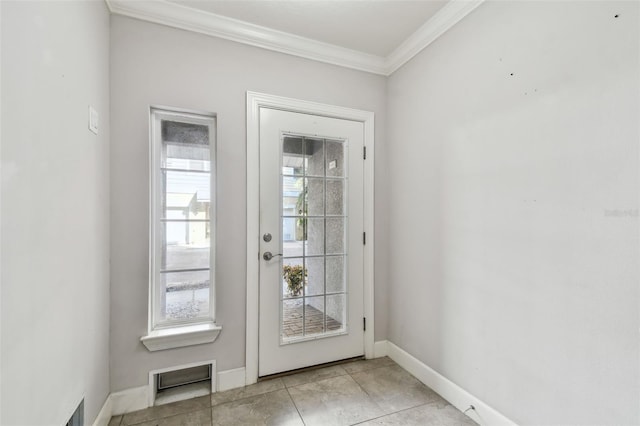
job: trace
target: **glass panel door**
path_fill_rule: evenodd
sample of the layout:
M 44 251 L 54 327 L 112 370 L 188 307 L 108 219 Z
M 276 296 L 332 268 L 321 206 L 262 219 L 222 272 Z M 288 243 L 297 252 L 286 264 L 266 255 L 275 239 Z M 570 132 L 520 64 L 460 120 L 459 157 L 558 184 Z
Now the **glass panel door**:
M 364 227 L 364 161 L 362 157 L 365 126 L 360 122 L 260 107 L 259 194 L 260 247 L 259 258 L 259 377 L 362 355 L 364 351 L 364 247 L 362 238 Z

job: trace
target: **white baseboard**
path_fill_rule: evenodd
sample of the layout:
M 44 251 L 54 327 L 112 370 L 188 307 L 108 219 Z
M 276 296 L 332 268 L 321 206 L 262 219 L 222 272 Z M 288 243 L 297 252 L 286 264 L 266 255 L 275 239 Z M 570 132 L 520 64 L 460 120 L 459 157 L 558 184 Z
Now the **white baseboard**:
M 246 382 L 246 368 L 244 367 L 223 371 L 217 374 L 217 391 L 223 391 L 240 387 L 245 386 Z
M 469 410 L 466 414 L 481 425 L 496 425 L 515 426 L 516 424 L 502 414 L 434 370 L 391 342 L 385 340 L 374 343 L 374 358 L 388 356 L 398 364 L 457 408 L 463 412 L 472 404 L 476 410 Z M 92 426 L 107 426 L 111 416 L 123 414 L 147 408 L 149 404 L 148 386 L 142 386 L 110 394 Z M 245 367 L 217 372 L 217 392 L 245 386 L 246 374 Z
M 103 406 L 98 415 L 93 423 L 93 426 L 107 426 L 112 416 L 112 412 L 113 412 L 112 408 L 111 395 L 108 395 Z
M 386 340 L 382 341 L 378 341 L 374 343 L 374 358 L 378 358 L 383 357 L 388 355 L 388 346 L 389 342 Z
M 148 400 L 149 400 L 148 391 L 148 386 L 140 386 L 142 387 L 132 388 L 117 392 L 111 394 L 109 398 L 111 401 L 112 411 L 111 415 L 118 415 L 128 413 L 139 410 L 144 409 L 149 407 Z
M 464 412 L 471 404 L 476 408 L 472 411 L 467 411 L 467 415 L 481 425 L 502 425 L 515 426 L 515 423 L 484 402 L 469 393 L 394 344 L 386 340 L 375 342 L 374 347 L 374 358 L 388 356 L 423 383 L 439 394 L 457 408 Z M 149 404 L 148 386 L 143 386 L 110 394 L 92 426 L 106 426 L 113 415 L 119 415 L 147 408 Z M 246 374 L 245 367 L 217 372 L 217 392 L 245 386 Z
M 446 400 L 461 411 L 465 411 L 471 405 L 475 406 L 475 410 L 468 410 L 465 414 L 481 425 L 486 425 L 497 426 L 495 425 L 515 426 L 516 424 L 505 416 L 493 408 L 454 383 L 391 342 L 381 342 L 376 342 L 376 357 L 378 343 L 382 346 L 385 343 L 387 347 L 386 351 L 389 357 L 427 386 L 436 392 Z
M 107 398 L 100 412 L 93 423 L 93 426 L 107 426 L 112 416 L 124 414 L 150 407 L 149 398 L 149 386 L 142 386 L 135 388 L 127 389 L 122 391 L 111 393 Z M 216 382 L 217 391 L 222 391 L 245 386 L 245 367 L 239 368 L 216 373 Z

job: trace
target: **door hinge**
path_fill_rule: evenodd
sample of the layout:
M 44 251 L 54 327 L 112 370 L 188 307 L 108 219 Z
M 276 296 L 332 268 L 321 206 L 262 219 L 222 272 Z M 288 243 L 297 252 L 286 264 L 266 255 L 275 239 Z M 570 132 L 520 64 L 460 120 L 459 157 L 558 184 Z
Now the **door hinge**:
M 366 232 L 363 232 L 363 245 L 366 245 Z
M 366 146 L 363 146 L 363 159 L 367 160 L 366 159 Z
M 366 331 L 366 317 L 363 317 L 363 331 Z

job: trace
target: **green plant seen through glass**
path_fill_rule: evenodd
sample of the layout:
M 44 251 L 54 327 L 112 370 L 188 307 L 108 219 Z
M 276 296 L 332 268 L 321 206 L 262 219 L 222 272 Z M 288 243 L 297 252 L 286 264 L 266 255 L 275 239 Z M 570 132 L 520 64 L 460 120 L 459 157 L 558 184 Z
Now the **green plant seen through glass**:
M 290 295 L 295 296 L 299 296 L 301 292 L 304 285 L 307 274 L 306 268 L 301 265 L 283 265 L 283 276 L 287 283 L 287 287 Z
M 297 215 L 302 216 L 297 219 L 296 224 L 296 241 L 307 241 L 307 222 L 306 218 L 307 212 L 307 188 L 305 188 L 299 193 L 296 205 L 296 209 Z

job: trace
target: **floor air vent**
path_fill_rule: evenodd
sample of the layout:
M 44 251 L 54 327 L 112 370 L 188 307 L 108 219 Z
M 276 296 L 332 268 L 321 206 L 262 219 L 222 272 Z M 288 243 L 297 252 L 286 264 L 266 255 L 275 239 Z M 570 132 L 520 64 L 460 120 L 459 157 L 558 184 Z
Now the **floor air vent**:
M 156 370 L 149 371 L 149 406 L 166 404 L 192 398 L 208 395 L 216 391 L 216 375 L 217 373 L 215 360 L 194 363 L 174 366 Z
M 66 426 L 84 426 L 84 399 L 83 399 L 67 423 Z
M 157 391 L 159 392 L 181 386 L 202 382 L 211 381 L 212 373 L 211 364 L 176 370 L 157 374 Z

